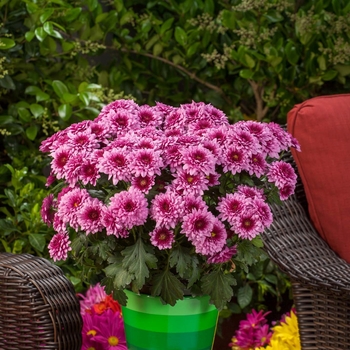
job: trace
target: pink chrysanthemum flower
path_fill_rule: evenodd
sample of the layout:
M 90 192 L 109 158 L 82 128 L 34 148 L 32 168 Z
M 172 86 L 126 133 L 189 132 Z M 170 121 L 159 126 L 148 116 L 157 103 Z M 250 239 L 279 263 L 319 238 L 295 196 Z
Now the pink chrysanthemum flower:
M 155 177 L 153 176 L 140 176 L 132 178 L 131 183 L 131 187 L 136 189 L 142 192 L 147 194 L 155 184 Z
M 100 332 L 95 338 L 96 342 L 103 345 L 103 349 L 108 350 L 127 350 L 123 319 L 118 312 L 113 312 L 110 308 L 101 315 L 98 316 L 105 319 L 100 323 Z
M 257 214 L 255 210 L 244 210 L 244 212 L 239 216 L 238 220 L 234 220 L 232 223 L 232 227 L 239 237 L 243 239 L 247 239 L 251 240 L 259 234 L 263 232 L 265 227 L 264 226 L 261 219 Z
M 290 164 L 283 161 L 276 161 L 271 164 L 268 172 L 267 177 L 269 182 L 274 182 L 276 186 L 280 189 L 284 187 L 284 186 L 288 184 L 289 185 L 295 186 L 297 180 L 297 176 L 294 171 L 293 167 Z
M 182 198 L 173 192 L 168 191 L 168 192 L 156 195 L 151 204 L 150 213 L 151 218 L 156 221 L 156 227 L 174 228 L 178 222 L 182 211 Z
M 136 176 L 149 176 L 160 175 L 161 171 L 160 169 L 163 167 L 163 162 L 159 152 L 155 151 L 151 149 L 141 149 L 130 153 L 128 158 L 130 163 L 130 172 Z
M 119 218 L 119 224 L 127 229 L 131 229 L 133 226 L 137 226 L 142 225 L 146 222 L 148 215 L 148 204 L 144 194 L 141 191 L 131 188 L 127 191 L 124 191 L 117 193 L 111 198 L 110 203 L 110 208 L 115 216 Z
M 62 146 L 55 151 L 52 156 L 53 158 L 51 162 L 52 173 L 56 176 L 57 179 L 65 178 L 65 168 L 71 154 L 69 149 L 67 147 L 63 146 Z
M 237 246 L 235 245 L 231 247 L 224 246 L 224 248 L 219 252 L 212 255 L 208 257 L 207 262 L 210 264 L 218 264 L 228 262 L 232 257 L 232 256 L 237 254 Z
M 218 218 L 219 218 L 224 221 L 228 221 L 232 226 L 236 219 L 241 213 L 242 213 L 245 207 L 245 205 L 246 199 L 241 195 L 237 193 L 233 193 L 235 194 L 228 194 L 224 197 L 220 199 L 218 204 L 217 209 L 219 212 Z
M 55 261 L 62 260 L 66 260 L 68 256 L 68 252 L 71 251 L 70 243 L 71 243 L 67 234 L 61 233 L 56 233 L 52 238 L 48 246 L 50 257 Z
M 148 126 L 152 126 L 157 127 L 161 125 L 163 120 L 163 116 L 161 112 L 160 112 L 155 108 L 151 107 L 147 105 L 144 105 L 139 107 L 138 113 L 138 117 L 140 122 L 140 125 L 142 128 Z
M 204 191 L 208 189 L 208 185 L 209 181 L 203 173 L 200 173 L 192 175 L 184 170 L 180 170 L 175 174 L 175 178 L 172 183 L 170 187 L 179 193 L 183 195 L 187 195 L 192 194 L 197 196 L 199 195 L 203 195 Z
M 50 194 L 46 197 L 45 197 L 42 203 L 41 211 L 41 215 L 43 222 L 47 224 L 49 227 L 53 223 L 55 211 L 55 202 L 53 194 Z
M 187 237 L 190 241 L 195 242 L 199 242 L 203 241 L 205 237 L 210 237 L 213 227 L 215 220 L 215 218 L 212 213 L 205 210 L 194 210 L 183 218 L 182 231 Z
M 99 162 L 97 166 L 100 172 L 108 175 L 108 179 L 112 179 L 113 185 L 117 185 L 118 181 L 129 181 L 130 177 L 129 164 L 127 147 L 117 148 L 106 150 L 104 151 L 103 155 L 99 160 Z
M 87 199 L 91 197 L 90 196 L 86 189 L 74 188 L 74 189 L 67 191 L 67 189 L 64 189 L 64 194 L 58 198 L 58 208 L 57 213 L 64 223 L 69 223 L 69 225 L 77 231 L 79 227 L 77 214 Z
M 87 234 L 100 232 L 104 227 L 101 220 L 102 219 L 102 215 L 104 204 L 96 198 L 92 198 L 90 197 L 85 200 L 83 204 L 79 210 L 77 214 L 77 220 L 78 224 L 83 231 Z
M 223 170 L 225 173 L 230 171 L 233 174 L 239 173 L 247 168 L 247 163 L 248 161 L 246 153 L 241 149 L 236 148 L 234 145 L 227 145 L 227 147 L 223 148 L 221 156 L 220 161 L 223 167 Z
M 183 169 L 191 175 L 197 174 L 197 173 L 201 172 L 207 175 L 215 172 L 215 166 L 216 162 L 214 157 L 212 153 L 207 149 L 200 145 L 198 146 L 191 146 L 187 148 L 183 149 L 182 153 Z
M 174 241 L 174 235 L 172 231 L 165 227 L 160 227 L 153 230 L 150 234 L 150 240 L 153 245 L 157 247 L 161 250 L 165 249 L 169 249 L 171 248 Z
M 225 245 L 227 237 L 226 229 L 222 222 L 216 218 L 214 218 L 213 223 L 213 227 L 210 233 L 210 236 L 206 236 L 198 242 L 196 240 L 194 241 L 196 252 L 205 255 L 212 255 L 221 251 Z

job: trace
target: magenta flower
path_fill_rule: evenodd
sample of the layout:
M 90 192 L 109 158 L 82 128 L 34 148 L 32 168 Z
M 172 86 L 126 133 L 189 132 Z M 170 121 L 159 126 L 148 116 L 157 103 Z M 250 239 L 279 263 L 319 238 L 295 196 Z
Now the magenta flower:
M 54 261 L 61 260 L 66 260 L 68 256 L 68 252 L 72 249 L 70 246 L 70 241 L 68 235 L 63 233 L 56 233 L 52 238 L 48 246 L 50 256 Z
M 130 187 L 129 191 L 123 191 L 114 195 L 110 201 L 110 209 L 113 213 L 119 220 L 119 224 L 125 228 L 130 229 L 135 226 L 143 225 L 146 221 L 148 214 L 148 204 L 146 199 L 144 195 L 141 191 L 131 188 Z
M 83 204 L 79 210 L 77 214 L 77 222 L 81 229 L 87 234 L 100 232 L 104 227 L 102 223 L 103 208 L 104 206 L 102 202 L 96 198 L 92 198 L 90 197 L 85 200 Z
M 54 220 L 54 218 L 55 210 L 54 212 L 55 206 L 55 200 L 53 194 L 49 194 L 49 196 L 45 197 L 42 203 L 41 211 L 41 215 L 43 222 L 47 224 L 49 226 L 51 226 Z
M 163 249 L 169 249 L 171 248 L 174 241 L 174 235 L 172 231 L 165 227 L 160 227 L 153 230 L 150 234 L 150 240 L 152 244 L 162 250 Z

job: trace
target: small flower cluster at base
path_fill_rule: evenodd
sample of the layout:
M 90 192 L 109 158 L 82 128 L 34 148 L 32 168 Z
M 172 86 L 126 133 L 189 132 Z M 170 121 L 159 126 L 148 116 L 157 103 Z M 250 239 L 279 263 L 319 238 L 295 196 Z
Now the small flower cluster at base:
M 104 288 L 98 284 L 95 286 L 89 288 L 85 295 L 78 294 L 81 298 L 80 303 L 82 319 L 83 319 L 82 340 L 82 346 L 81 350 L 127 350 L 124 327 L 120 304 L 114 300 L 112 296 L 105 293 Z
M 241 321 L 238 329 L 229 346 L 233 350 L 301 350 L 300 338 L 296 313 L 293 308 L 290 313 L 285 314 L 277 324 L 270 328 L 268 326 L 265 317 L 268 313 L 262 314 L 261 310 L 258 314 L 254 309 L 252 313 L 247 315 L 247 320 Z

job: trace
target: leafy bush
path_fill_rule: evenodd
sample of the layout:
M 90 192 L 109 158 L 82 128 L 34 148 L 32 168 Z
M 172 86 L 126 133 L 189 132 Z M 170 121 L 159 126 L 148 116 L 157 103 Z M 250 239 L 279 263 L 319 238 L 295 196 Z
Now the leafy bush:
M 345 0 L 313 0 L 309 1 L 277 0 L 150 0 L 77 0 L 73 3 L 68 0 L 0 0 L 0 140 L 2 146 L 0 152 L 0 209 L 0 249 L 15 252 L 27 252 L 47 256 L 47 244 L 50 234 L 40 221 L 39 203 L 46 193 L 44 176 L 48 171 L 48 160 L 38 153 L 38 146 L 41 140 L 72 123 L 96 116 L 102 105 L 126 95 L 135 97 L 139 103 L 153 104 L 157 101 L 175 105 L 193 100 L 208 102 L 225 111 L 233 121 L 243 118 L 284 122 L 286 113 L 295 104 L 317 94 L 344 92 L 349 88 L 349 21 L 350 3 Z M 270 283 L 271 288 L 277 293 L 276 284 Z M 261 274 L 262 282 L 267 274 Z

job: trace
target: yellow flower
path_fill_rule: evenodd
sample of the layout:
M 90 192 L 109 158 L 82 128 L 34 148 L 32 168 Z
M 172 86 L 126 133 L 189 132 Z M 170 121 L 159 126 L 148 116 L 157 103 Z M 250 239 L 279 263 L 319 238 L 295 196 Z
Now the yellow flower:
M 290 316 L 286 316 L 284 321 L 278 325 L 272 328 L 273 332 L 270 343 L 266 348 L 260 348 L 255 350 L 301 350 L 297 317 L 292 309 Z

